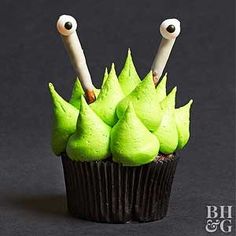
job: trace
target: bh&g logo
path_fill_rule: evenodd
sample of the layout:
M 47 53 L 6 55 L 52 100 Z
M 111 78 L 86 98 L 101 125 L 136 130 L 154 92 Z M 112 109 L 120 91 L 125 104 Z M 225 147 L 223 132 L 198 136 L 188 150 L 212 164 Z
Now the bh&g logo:
M 220 230 L 224 233 L 230 233 L 232 230 L 232 206 L 207 206 L 207 219 L 205 228 L 207 232 L 212 233 L 217 232 L 215 231 Z

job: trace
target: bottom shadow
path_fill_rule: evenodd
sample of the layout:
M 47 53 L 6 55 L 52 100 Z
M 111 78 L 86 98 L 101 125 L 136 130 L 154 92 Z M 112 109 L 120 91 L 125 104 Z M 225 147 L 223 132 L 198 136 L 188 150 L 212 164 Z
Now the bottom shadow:
M 50 215 L 59 215 L 63 216 L 68 215 L 66 201 L 66 196 L 64 195 L 35 195 L 31 196 L 27 195 L 14 195 L 14 197 L 12 196 L 7 198 L 8 202 L 15 207 L 25 210 L 33 212 L 45 214 Z

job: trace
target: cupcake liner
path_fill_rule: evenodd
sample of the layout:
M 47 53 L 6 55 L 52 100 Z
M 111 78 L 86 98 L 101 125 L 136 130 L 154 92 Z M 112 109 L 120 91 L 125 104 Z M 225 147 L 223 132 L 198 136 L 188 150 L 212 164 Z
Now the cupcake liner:
M 98 222 L 117 223 L 124 223 L 130 221 L 146 222 L 151 221 L 158 220 L 164 217 L 167 213 L 168 206 L 172 183 L 178 159 L 176 158 L 160 161 L 152 162 L 143 166 L 133 167 L 127 167 L 111 161 L 97 161 L 87 162 L 73 161 L 63 154 L 62 159 L 67 197 L 67 205 L 69 211 L 73 216 Z
M 135 220 L 141 222 L 145 222 L 157 220 L 162 219 L 167 213 L 170 195 L 171 189 L 172 184 L 177 163 L 177 159 L 173 160 L 168 160 L 160 162 L 154 163 L 149 164 L 141 167 L 139 178 L 139 183 L 137 189 L 137 193 L 135 201 Z

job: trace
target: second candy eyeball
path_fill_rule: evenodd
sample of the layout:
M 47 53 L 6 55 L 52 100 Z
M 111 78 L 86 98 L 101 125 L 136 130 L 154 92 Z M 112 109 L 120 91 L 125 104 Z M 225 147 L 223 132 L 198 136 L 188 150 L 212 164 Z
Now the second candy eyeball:
M 165 22 L 164 20 L 160 26 L 160 32 L 163 38 L 170 40 L 171 39 L 175 39 L 180 33 L 180 21 L 174 18 L 172 19 L 166 19 Z
M 77 28 L 77 24 L 76 19 L 69 15 L 61 15 L 58 20 L 57 23 L 57 28 L 60 34 L 65 35 L 63 36 L 68 36 L 74 32 L 75 32 Z

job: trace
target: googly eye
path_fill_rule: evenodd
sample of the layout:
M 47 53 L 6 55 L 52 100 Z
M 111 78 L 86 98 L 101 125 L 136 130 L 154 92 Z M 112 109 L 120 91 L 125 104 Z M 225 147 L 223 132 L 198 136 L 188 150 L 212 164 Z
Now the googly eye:
M 163 24 L 160 25 L 160 32 L 162 36 L 163 37 L 170 40 L 171 39 L 175 39 L 180 33 L 180 24 L 179 20 L 172 18 L 174 19 L 167 19 L 161 23 Z
M 57 22 L 57 28 L 60 34 L 65 35 L 63 36 L 68 36 L 74 32 L 75 32 L 77 27 L 77 23 L 75 19 L 71 16 L 67 15 L 63 15 L 61 16 L 60 16 Z

